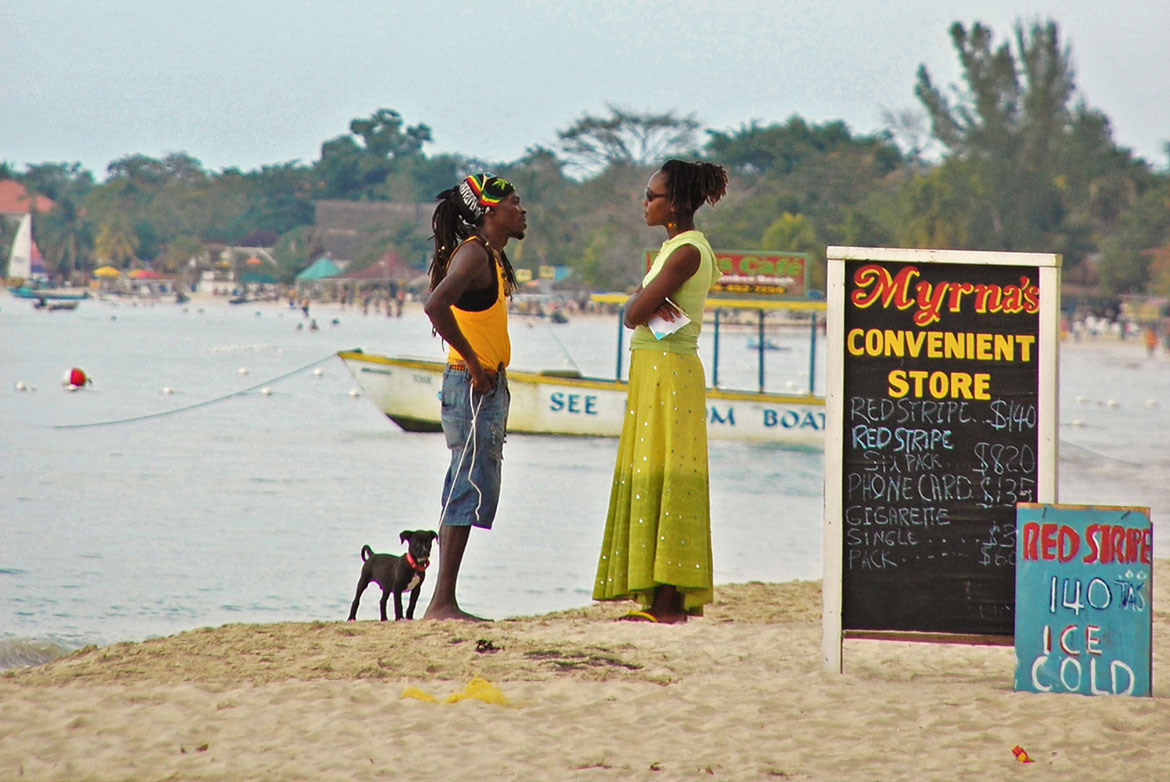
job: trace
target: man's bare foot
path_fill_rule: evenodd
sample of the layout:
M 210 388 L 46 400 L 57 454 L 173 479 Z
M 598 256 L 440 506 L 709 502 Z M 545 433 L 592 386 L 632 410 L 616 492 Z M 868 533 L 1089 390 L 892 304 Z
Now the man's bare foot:
M 431 604 L 428 608 L 423 617 L 424 620 L 451 620 L 475 622 L 490 622 L 491 620 L 473 615 L 464 611 L 454 604 L 443 606 L 438 606 Z

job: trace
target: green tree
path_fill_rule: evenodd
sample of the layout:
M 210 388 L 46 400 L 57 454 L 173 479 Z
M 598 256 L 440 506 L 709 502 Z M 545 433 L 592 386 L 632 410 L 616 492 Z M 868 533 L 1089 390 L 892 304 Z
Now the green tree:
M 635 112 L 608 104 L 609 116 L 584 115 L 569 127 L 557 134 L 568 165 L 583 172 L 596 173 L 614 165 L 644 167 L 664 162 L 669 157 L 690 154 L 695 150 L 699 124 L 692 115 L 679 117 L 670 112 L 660 114 Z
M 843 121 L 833 121 L 818 125 L 810 125 L 798 116 L 792 116 L 786 123 L 763 126 L 754 121 L 734 132 L 708 131 L 709 139 L 704 150 L 707 157 L 743 174 L 794 175 L 821 158 L 848 157 L 853 163 L 865 163 L 867 179 L 874 175 L 881 177 L 899 167 L 902 162 L 901 154 L 888 134 L 869 136 L 854 136 Z
M 1063 251 L 1066 267 L 1080 262 L 1118 221 L 1127 204 L 1133 203 L 1149 181 L 1148 168 L 1113 143 L 1107 118 L 1077 100 L 1070 49 L 1062 43 L 1055 21 L 1015 27 L 1014 42 L 995 43 L 991 30 L 978 22 L 969 29 L 956 22 L 949 30 L 962 70 L 963 88 L 953 88 L 954 99 L 933 82 L 925 66 L 920 67 L 915 91 L 930 116 L 933 133 L 946 150 L 946 165 L 910 191 L 911 199 L 925 199 L 933 206 L 927 211 L 911 206 L 910 223 L 902 228 L 918 241 L 961 243 L 976 249 Z M 961 231 L 952 216 L 961 209 L 966 209 Z
M 350 124 L 350 132 L 363 140 L 364 151 L 371 156 L 390 160 L 420 155 L 423 144 L 432 141 L 430 128 L 423 124 L 405 128 L 400 113 L 390 109 L 379 109 L 370 118 L 353 120 Z
M 400 200 L 414 200 L 420 190 L 429 191 L 429 186 L 422 186 L 411 179 L 411 174 L 419 174 L 431 184 L 434 172 L 429 170 L 422 152 L 423 145 L 431 141 L 431 129 L 423 124 L 406 127 L 399 112 L 389 109 L 379 109 L 369 118 L 351 120 L 350 134 L 337 137 L 324 143 L 321 150 L 321 157 L 314 167 L 317 197 L 359 200 L 397 200 L 393 195 L 406 195 Z M 392 176 L 396 179 L 388 183 Z
M 355 141 L 347 136 L 341 136 L 322 143 L 320 159 L 313 168 L 317 186 L 314 195 L 320 198 L 357 198 L 364 190 L 368 183 L 364 181 L 362 167 L 362 151 Z
M 80 199 L 72 194 L 64 194 L 55 204 L 52 210 L 40 218 L 37 229 L 38 243 L 47 264 L 56 269 L 58 273 L 66 277 L 77 271 L 85 270 L 92 255 L 93 241 L 92 226 L 86 218 Z
M 818 239 L 814 225 L 804 215 L 785 212 L 769 226 L 764 233 L 760 242 L 760 249 L 767 250 L 794 252 L 808 254 L 810 263 L 806 271 L 806 284 L 809 289 L 824 290 L 826 285 L 825 260 L 825 244 Z
M 654 169 L 648 166 L 609 166 L 598 175 L 574 185 L 571 191 L 573 198 L 568 204 L 572 221 L 572 239 L 570 243 L 574 257 L 573 267 L 584 257 L 587 248 L 593 247 L 592 271 L 582 277 L 602 290 L 617 290 L 629 288 L 639 284 L 645 272 L 644 252 L 648 248 L 656 247 L 665 239 L 661 228 L 651 228 L 645 225 L 641 205 L 642 194 Z M 530 234 L 556 228 L 542 226 L 530 220 Z
M 1170 244 L 1155 249 L 1151 254 L 1152 257 L 1148 269 L 1150 281 L 1149 286 L 1149 292 L 1155 295 L 1163 297 L 1170 297 Z
M 94 247 L 95 253 L 103 264 L 109 264 L 119 268 L 125 268 L 135 259 L 140 242 L 138 237 L 127 217 L 114 214 L 110 216 L 100 225 Z
M 380 199 L 398 202 L 422 203 L 431 202 L 436 194 L 450 187 L 459 177 L 458 172 L 464 164 L 458 156 L 446 155 L 427 157 L 418 155 L 412 157 L 397 159 L 381 185 L 372 190 L 373 195 Z
M 1102 242 L 1102 255 L 1098 266 L 1102 290 L 1110 294 L 1145 293 L 1150 279 L 1150 262 L 1153 254 L 1148 251 L 1170 244 L 1170 182 L 1164 180 L 1145 193 L 1122 216 L 1117 231 Z
M 969 239 L 984 249 L 1043 250 L 1051 233 L 1058 228 L 1064 214 L 1056 180 L 1056 158 L 1060 140 L 1070 124 L 1069 104 L 1074 94 L 1073 73 L 1068 48 L 1061 45 L 1056 23 L 1033 24 L 1027 32 L 1021 24 L 1016 27 L 1016 53 L 1007 42 L 996 46 L 991 30 L 978 22 L 970 30 L 956 22 L 949 30 L 960 61 L 966 88 L 953 104 L 933 82 L 925 66 L 920 66 L 915 91 L 930 116 L 934 136 L 946 147 L 948 159 L 965 161 L 977 185 L 979 210 L 971 217 Z
M 595 290 L 620 290 L 636 285 L 630 272 L 632 264 L 633 249 L 625 246 L 624 238 L 616 228 L 611 227 L 599 229 L 588 241 L 574 265 L 575 272 L 584 284 Z
M 527 211 L 530 229 L 525 238 L 515 244 L 515 249 L 509 249 L 509 257 L 518 268 L 529 268 L 535 272 L 540 265 L 571 265 L 574 259 L 579 258 L 584 247 L 578 222 L 580 186 L 564 175 L 564 164 L 548 149 L 536 147 L 530 149 L 520 160 L 499 167 L 496 172 L 513 183 Z
M 92 174 L 78 163 L 45 163 L 29 166 L 20 180 L 30 194 L 42 195 L 54 201 L 53 208 L 47 212 L 37 214 L 35 223 L 36 239 L 48 268 L 66 277 L 85 267 L 92 250 L 93 232 L 84 207 L 84 199 L 94 186 Z
M 195 235 L 181 235 L 168 242 L 165 252 L 161 256 L 160 270 L 170 274 L 193 274 L 195 270 L 203 267 L 208 261 L 207 252 L 202 242 Z
M 306 166 L 292 162 L 276 165 L 264 166 L 254 171 L 242 172 L 237 169 L 227 169 L 215 178 L 204 195 L 213 201 L 208 230 L 199 234 L 205 240 L 216 240 L 228 243 L 239 243 L 249 234 L 258 231 L 271 232 L 279 236 L 298 226 L 313 224 L 315 216 L 311 197 L 312 185 L 312 170 Z
M 905 211 L 899 221 L 898 241 L 900 245 L 915 248 L 933 248 L 937 249 L 960 248 L 967 245 L 970 228 L 970 215 L 977 207 L 978 184 L 972 181 L 969 164 L 961 160 L 952 160 L 926 173 L 915 176 L 903 187 L 900 201 Z
M 206 235 L 213 211 L 226 205 L 208 196 L 214 181 L 197 160 L 184 153 L 173 153 L 161 159 L 132 154 L 109 164 L 107 181 L 90 192 L 86 205 L 98 226 L 123 225 L 122 219 L 128 220 L 128 230 L 137 240 L 135 251 L 138 257 L 151 259 L 164 252 L 167 242 L 183 234 Z
M 802 214 L 795 215 L 785 212 L 769 226 L 764 233 L 760 243 L 760 249 L 775 251 L 804 252 L 816 252 L 819 244 L 813 224 Z
M 784 123 L 765 126 L 753 123 L 734 132 L 710 132 L 704 157 L 727 166 L 732 174 L 727 198 L 705 217 L 712 241 L 724 247 L 753 247 L 782 214 L 803 215 L 817 232 L 815 257 L 823 259 L 826 244 L 878 243 L 894 234 L 885 224 L 892 219 L 886 203 L 893 201 L 897 184 L 908 172 L 908 164 L 888 133 L 855 136 L 842 121 L 811 125 L 795 115 Z

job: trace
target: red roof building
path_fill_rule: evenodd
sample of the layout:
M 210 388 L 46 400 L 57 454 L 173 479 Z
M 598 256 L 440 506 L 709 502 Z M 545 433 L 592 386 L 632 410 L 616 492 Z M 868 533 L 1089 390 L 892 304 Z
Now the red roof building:
M 0 180 L 0 213 L 24 215 L 33 211 L 44 213 L 51 210 L 55 205 L 53 201 L 43 196 L 30 197 L 25 187 L 20 183 L 14 180 Z

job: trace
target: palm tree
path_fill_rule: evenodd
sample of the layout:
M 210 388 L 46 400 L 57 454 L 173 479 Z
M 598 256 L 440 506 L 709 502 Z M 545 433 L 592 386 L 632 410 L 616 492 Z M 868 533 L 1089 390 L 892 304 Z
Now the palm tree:
M 59 199 L 51 211 L 37 216 L 41 218 L 38 227 L 39 244 L 47 262 L 53 265 L 61 274 L 66 276 L 84 266 L 83 259 L 88 256 L 93 242 L 90 225 L 79 202 L 71 196 L 66 196 Z
M 95 255 L 104 262 L 123 269 L 135 259 L 140 240 L 125 215 L 115 214 L 102 222 L 95 243 Z

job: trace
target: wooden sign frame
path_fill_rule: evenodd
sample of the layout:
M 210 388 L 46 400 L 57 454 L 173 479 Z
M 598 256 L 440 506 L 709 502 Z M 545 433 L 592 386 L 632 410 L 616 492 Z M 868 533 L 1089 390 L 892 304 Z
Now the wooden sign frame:
M 848 307 L 846 269 L 870 264 L 874 269 L 909 270 L 908 278 L 948 272 L 961 279 L 967 266 L 972 276 L 1008 274 L 1006 267 L 1021 267 L 1030 288 L 1034 285 L 1039 301 L 1036 313 L 1035 442 L 1035 487 L 1020 501 L 1055 502 L 1057 497 L 1059 283 L 1061 255 L 1055 254 L 851 247 L 828 247 L 827 289 L 827 373 L 825 463 L 823 578 L 823 667 L 829 671 L 842 671 L 842 645 L 845 638 L 885 639 L 958 643 L 1011 644 L 1011 623 L 1005 633 L 996 634 L 952 628 L 942 632 L 904 627 L 844 627 L 845 599 L 847 590 L 845 499 L 843 486 L 848 439 L 846 398 L 847 352 L 845 328 Z M 1014 594 L 1014 504 L 1010 511 L 1012 523 L 1003 529 L 1005 551 L 1011 550 L 1012 569 L 1006 559 L 995 571 L 997 579 L 1008 579 L 1008 594 Z M 974 298 L 958 290 L 938 308 L 943 329 L 949 312 L 972 306 Z M 915 568 L 945 568 L 954 565 L 944 557 L 926 562 L 913 562 L 907 570 L 912 577 Z M 912 285 L 905 292 L 913 299 L 917 293 Z M 994 362 L 988 362 L 994 383 Z M 916 364 L 906 358 L 906 366 L 913 368 Z M 1007 608 L 1014 612 L 1014 602 Z

